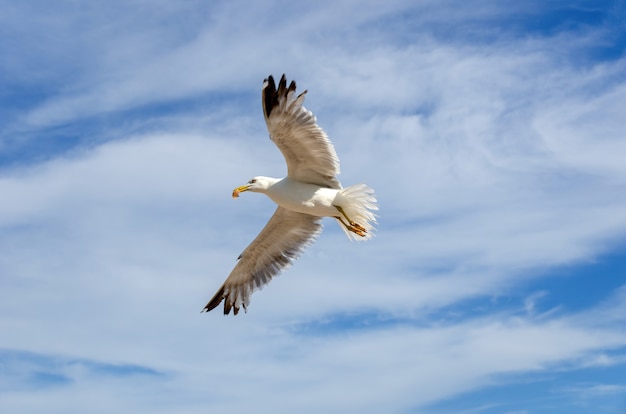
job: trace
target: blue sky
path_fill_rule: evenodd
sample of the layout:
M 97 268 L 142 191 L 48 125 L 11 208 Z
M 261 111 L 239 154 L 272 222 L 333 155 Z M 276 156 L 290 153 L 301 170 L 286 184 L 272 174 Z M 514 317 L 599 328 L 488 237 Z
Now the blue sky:
M 626 3 L 622 1 L 335 1 L 331 2 L 135 1 L 0 2 L 0 411 L 36 413 L 308 412 L 537 414 L 620 413 L 626 412 L 626 141 Z M 365 182 L 375 188 L 380 207 L 377 237 L 366 243 L 351 243 L 333 221 L 294 266 L 253 297 L 248 313 L 235 318 L 199 312 L 230 272 L 237 256 L 273 214 L 273 202 L 251 193 L 232 201 L 230 191 L 256 175 L 283 176 L 284 160 L 267 137 L 260 102 L 261 81 L 269 74 L 286 74 L 308 92 L 306 104 L 333 140 L 341 161 L 343 185 Z

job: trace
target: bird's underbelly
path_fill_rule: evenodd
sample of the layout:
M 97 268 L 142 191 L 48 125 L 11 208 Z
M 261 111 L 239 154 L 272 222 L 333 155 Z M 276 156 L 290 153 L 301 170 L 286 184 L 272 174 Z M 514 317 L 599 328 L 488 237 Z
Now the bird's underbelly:
M 333 204 L 339 190 L 326 188 L 311 184 L 290 181 L 284 185 L 275 185 L 267 195 L 275 202 L 279 205 L 287 209 L 298 212 L 322 217 L 326 216 L 333 217 L 337 215 L 338 211 Z

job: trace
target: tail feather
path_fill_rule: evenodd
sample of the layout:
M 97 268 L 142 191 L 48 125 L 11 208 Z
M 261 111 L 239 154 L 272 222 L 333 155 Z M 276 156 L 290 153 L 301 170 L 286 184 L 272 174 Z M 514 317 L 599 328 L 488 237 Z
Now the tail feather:
M 343 189 L 340 193 L 340 205 L 348 217 L 366 230 L 365 236 L 360 236 L 348 230 L 340 222 L 340 226 L 351 240 L 368 240 L 373 236 L 374 226 L 376 222 L 376 216 L 373 211 L 378 210 L 377 201 L 374 194 L 374 190 L 365 184 L 356 184 Z

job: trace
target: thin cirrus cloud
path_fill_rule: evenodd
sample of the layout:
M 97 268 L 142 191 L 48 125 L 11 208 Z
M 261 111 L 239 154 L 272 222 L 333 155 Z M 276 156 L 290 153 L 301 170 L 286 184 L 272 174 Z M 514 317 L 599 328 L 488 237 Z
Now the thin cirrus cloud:
M 142 2 L 41 5 L 3 5 L 2 72 L 6 97 L 0 100 L 0 252 L 0 409 L 13 412 L 115 411 L 141 413 L 261 410 L 456 413 L 546 412 L 583 413 L 590 405 L 611 413 L 624 407 L 622 371 L 626 350 L 624 272 L 620 243 L 626 230 L 623 120 L 625 111 L 623 37 L 617 36 L 624 3 L 599 8 L 594 2 L 530 2 L 513 8 L 479 0 L 468 2 L 390 2 L 365 5 L 349 1 L 320 5 L 180 2 L 158 5 Z M 375 188 L 381 206 L 377 236 L 370 243 L 350 243 L 330 220 L 319 240 L 287 272 L 254 296 L 248 314 L 233 318 L 199 314 L 201 307 L 230 271 L 238 254 L 263 226 L 275 207 L 270 201 L 253 195 L 230 201 L 230 190 L 255 175 L 284 175 L 284 160 L 267 138 L 260 108 L 260 88 L 263 77 L 284 72 L 308 92 L 306 104 L 332 138 L 342 161 L 342 183 L 366 182 Z

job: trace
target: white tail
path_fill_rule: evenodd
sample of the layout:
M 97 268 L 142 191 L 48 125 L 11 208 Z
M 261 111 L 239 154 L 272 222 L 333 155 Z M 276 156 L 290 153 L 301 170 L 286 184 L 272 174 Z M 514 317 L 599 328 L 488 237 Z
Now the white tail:
M 356 184 L 341 190 L 336 200 L 350 219 L 351 220 L 365 229 L 365 235 L 361 236 L 355 233 L 350 231 L 340 222 L 340 226 L 351 240 L 369 240 L 373 235 L 374 225 L 376 222 L 376 215 L 372 212 L 378 210 L 376 203 L 377 201 L 374 195 L 374 190 L 364 184 Z

